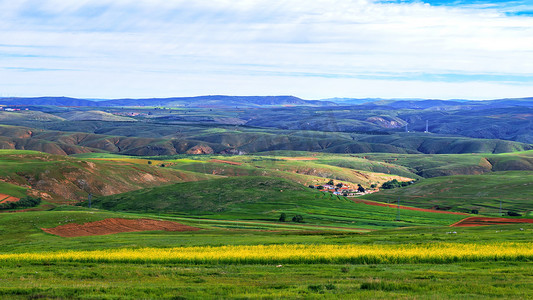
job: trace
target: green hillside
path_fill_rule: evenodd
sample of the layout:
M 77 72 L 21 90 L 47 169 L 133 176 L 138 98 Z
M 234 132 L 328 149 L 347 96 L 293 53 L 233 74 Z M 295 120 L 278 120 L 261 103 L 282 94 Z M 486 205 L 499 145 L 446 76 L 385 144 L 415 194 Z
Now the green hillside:
M 227 111 L 225 117 L 213 116 L 206 120 L 200 115 L 191 120 L 150 118 L 142 119 L 142 122 L 124 122 L 114 119 L 122 117 L 107 113 L 109 121 L 96 120 L 78 121 L 42 121 L 20 120 L 2 121 L 5 125 L 0 126 L 0 148 L 11 149 L 37 150 L 55 154 L 74 154 L 90 152 L 106 152 L 130 155 L 170 155 L 190 153 L 195 154 L 218 153 L 216 154 L 241 153 L 252 153 L 281 150 L 292 151 L 306 151 L 330 153 L 399 153 L 406 154 L 500 153 L 533 149 L 531 145 L 511 141 L 469 138 L 467 137 L 419 133 L 375 132 L 360 133 L 356 130 L 345 132 L 325 132 L 314 129 L 297 130 L 289 127 L 273 128 L 258 128 L 229 124 L 233 118 Z M 84 115 L 89 112 L 72 112 L 68 114 Z M 205 151 L 194 151 L 197 146 L 202 146 Z M 188 113 L 187 118 L 194 113 Z
M 0 194 L 8 195 L 11 196 L 19 198 L 26 196 L 26 194 L 27 188 L 0 181 Z
M 88 194 L 99 195 L 105 195 L 114 194 L 146 187 L 177 182 L 200 180 L 210 179 L 214 176 L 159 167 L 154 165 L 132 163 L 125 161 L 110 161 L 81 159 L 32 151 L 12 150 L 0 150 L 0 182 L 10 183 L 10 190 L 16 189 L 13 185 L 26 188 L 31 187 L 32 195 L 41 197 L 46 200 L 57 201 L 86 199 Z M 5 189 L 5 184 L 1 187 Z
M 363 197 L 366 199 L 384 202 L 396 201 L 399 196 L 403 204 L 417 207 L 426 208 L 438 207 L 442 209 L 467 212 L 474 210 L 484 213 L 498 213 L 501 199 L 503 207 L 503 212 L 512 211 L 524 214 L 533 209 L 533 171 L 509 171 L 507 172 L 497 172 L 479 175 L 462 175 L 430 178 L 422 180 L 411 186 L 389 190 L 385 190 Z
M 170 167 L 176 169 L 200 173 L 221 175 L 226 176 L 269 176 L 282 178 L 305 185 L 314 184 L 323 184 L 327 182 L 331 179 L 353 185 L 360 184 L 367 187 L 375 183 L 382 183 L 393 179 L 402 180 L 409 180 L 395 174 L 396 173 L 406 175 L 407 178 L 417 178 L 417 175 L 408 172 L 393 172 L 402 167 L 395 168 L 392 172 L 386 168 L 364 168 L 367 169 L 384 171 L 386 173 L 378 173 L 346 167 L 342 167 L 325 164 L 320 161 L 310 161 L 286 160 L 282 158 L 273 156 L 246 155 L 229 157 L 217 156 L 206 156 L 201 158 L 185 160 L 181 159 L 176 160 Z
M 475 153 L 463 154 L 434 154 L 430 155 L 412 154 L 407 155 L 403 154 L 387 154 L 375 153 L 361 154 L 353 155 L 356 157 L 404 167 L 410 171 L 422 177 L 432 177 L 456 175 L 470 175 L 481 174 L 491 172 L 519 170 L 528 171 L 533 170 L 533 151 L 524 151 L 522 152 L 496 154 L 479 154 Z
M 349 199 L 319 192 L 279 178 L 242 176 L 240 177 L 183 183 L 139 190 L 111 196 L 99 197 L 93 200 L 93 207 L 115 211 L 151 213 L 159 213 L 167 215 L 178 215 L 212 219 L 277 221 L 282 213 L 286 213 L 288 220 L 297 215 L 303 216 L 304 222 L 310 224 L 333 226 L 343 226 L 359 228 L 379 228 L 430 225 L 448 225 L 463 218 L 463 216 L 412 211 L 404 211 L 402 221 L 396 222 L 396 209 L 368 205 L 354 202 Z

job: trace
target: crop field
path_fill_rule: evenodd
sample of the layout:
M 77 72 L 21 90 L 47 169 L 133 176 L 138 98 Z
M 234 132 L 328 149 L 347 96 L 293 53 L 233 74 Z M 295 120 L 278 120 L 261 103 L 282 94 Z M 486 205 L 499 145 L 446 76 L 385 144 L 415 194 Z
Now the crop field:
M 150 298 L 172 299 L 181 298 L 201 299 L 210 298 L 345 298 L 368 299 L 398 298 L 497 299 L 525 299 L 533 297 L 533 248 L 531 242 L 533 225 L 491 226 L 487 228 L 457 228 L 457 233 L 450 233 L 450 229 L 440 227 L 377 231 L 365 233 L 306 231 L 269 231 L 252 229 L 219 228 L 201 220 L 187 220 L 198 223 L 204 229 L 196 232 L 143 232 L 122 233 L 111 236 L 92 236 L 72 238 L 64 238 L 32 233 L 33 241 L 10 251 L 0 253 L 0 296 L 8 298 L 72 298 L 127 299 Z M 66 212 L 56 211 L 48 217 L 37 219 L 37 212 L 30 213 L 35 225 L 56 223 L 75 218 L 89 218 L 88 211 Z M 56 247 L 47 250 L 38 243 L 42 238 Z M 104 217 L 103 213 L 95 212 L 92 218 Z M 11 226 L 4 222 L 2 227 L 11 232 Z M 0 245 L 5 250 L 7 245 L 4 239 Z M 145 246 L 160 244 L 158 248 Z
M 512 261 L 533 261 L 533 243 L 508 243 L 491 244 L 452 244 L 448 243 L 417 245 L 410 244 L 402 245 L 274 245 L 199 247 L 123 249 L 87 251 L 70 251 L 35 253 L 0 254 L 0 262 L 31 262 L 35 263 L 50 262 L 115 262 L 138 263 L 172 263 L 205 264 L 297 264 L 304 263 L 308 264 L 325 263 L 384 264 L 415 263 L 432 263 L 439 264 L 455 262 Z

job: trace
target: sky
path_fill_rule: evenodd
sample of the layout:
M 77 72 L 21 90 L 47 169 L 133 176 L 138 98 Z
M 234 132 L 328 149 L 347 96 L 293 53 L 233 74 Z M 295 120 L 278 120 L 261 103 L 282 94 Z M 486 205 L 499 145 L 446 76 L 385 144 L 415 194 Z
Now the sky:
M 533 0 L 506 1 L 464 0 L 449 1 L 365 0 L 187 0 L 0 0 L 0 97 L 66 96 L 84 98 L 124 98 L 169 97 L 224 94 L 229 95 L 292 95 L 307 99 L 320 99 L 336 97 L 373 98 L 491 99 L 533 96 Z

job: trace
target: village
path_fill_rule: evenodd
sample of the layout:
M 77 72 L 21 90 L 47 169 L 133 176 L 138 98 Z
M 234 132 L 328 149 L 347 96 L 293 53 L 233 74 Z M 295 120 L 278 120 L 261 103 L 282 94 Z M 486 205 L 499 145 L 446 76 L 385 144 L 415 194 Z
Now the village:
M 309 185 L 309 188 L 316 189 L 321 190 L 319 191 L 331 193 L 334 195 L 348 197 L 360 196 L 374 193 L 380 191 L 376 184 L 372 184 L 369 188 L 365 188 L 360 184 L 357 185 L 357 187 L 350 186 L 340 182 L 336 184 L 332 179 L 328 183 L 321 185 Z

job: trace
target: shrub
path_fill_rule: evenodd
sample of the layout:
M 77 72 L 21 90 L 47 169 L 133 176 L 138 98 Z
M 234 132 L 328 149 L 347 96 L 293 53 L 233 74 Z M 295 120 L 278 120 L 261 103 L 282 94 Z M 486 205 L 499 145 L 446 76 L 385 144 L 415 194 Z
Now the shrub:
M 399 182 L 397 179 L 393 179 L 393 180 L 385 182 L 382 186 L 381 188 L 386 189 L 391 189 L 399 187 L 402 187 L 410 185 L 414 183 L 414 181 L 403 182 Z
M 303 216 L 299 215 L 295 215 L 292 219 L 293 222 L 301 223 L 305 222 L 303 220 Z
M 283 212 L 280 216 L 279 221 L 282 222 L 286 222 L 286 214 L 284 213 Z
M 42 202 L 41 198 L 35 198 L 28 196 L 21 198 L 19 201 L 13 202 L 0 203 L 0 209 L 15 209 L 33 207 L 37 206 Z

